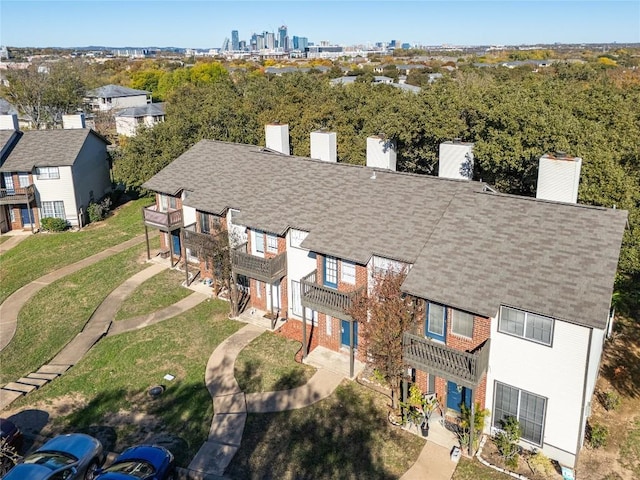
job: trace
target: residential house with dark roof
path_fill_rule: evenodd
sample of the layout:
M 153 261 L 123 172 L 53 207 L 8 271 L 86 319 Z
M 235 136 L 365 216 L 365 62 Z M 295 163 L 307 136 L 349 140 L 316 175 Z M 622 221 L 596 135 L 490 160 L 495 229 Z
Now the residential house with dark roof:
M 107 85 L 91 90 L 86 93 L 85 102 L 92 111 L 106 111 L 131 107 L 143 106 L 151 102 L 151 92 L 143 90 L 139 90 L 117 85 Z
M 110 164 L 107 149 L 109 142 L 95 131 L 83 128 L 22 131 L 12 129 L 0 131 L 0 179 L 0 232 L 18 229 L 38 230 L 43 217 L 54 217 L 66 220 L 69 225 L 77 227 L 87 222 L 87 208 L 90 202 L 99 200 L 111 191 Z M 1 121 L 3 125 L 11 122 Z M 83 124 L 82 120 L 74 125 Z
M 116 132 L 118 135 L 131 136 L 135 136 L 138 128 L 141 126 L 151 128 L 159 123 L 164 122 L 165 118 L 165 105 L 163 101 L 158 103 L 151 103 L 140 106 L 131 107 L 120 110 L 115 115 Z
M 367 139 L 367 167 L 336 163 L 335 132 L 312 132 L 310 158 L 290 156 L 287 125 L 268 125 L 265 147 L 201 140 L 143 185 L 156 193 L 156 204 L 144 210 L 145 226 L 162 230 L 161 244 L 207 278 L 215 267 L 197 255 L 192 238 L 211 233 L 214 225 L 224 225 L 232 238 L 234 274 L 248 285 L 250 310 L 273 311 L 286 322 L 279 330 L 303 342 L 303 353 L 322 347 L 349 356 L 353 375 L 354 360 L 367 360 L 358 349 L 358 322 L 348 314 L 355 296 L 372 288 L 380 274 L 391 269 L 409 269 L 401 289 L 423 307 L 424 315 L 415 329 L 404 333 L 404 357 L 415 383 L 438 399 L 444 417 L 455 421 L 464 405 L 489 409 L 484 430 L 487 434 L 500 428 L 502 420 L 512 415 L 520 421 L 523 447 L 540 450 L 563 465 L 574 466 L 583 443 L 603 345 L 611 326 L 610 303 L 627 212 L 557 201 L 552 198 L 532 198 L 501 194 L 482 182 L 469 180 L 472 143 L 446 142 L 440 146 L 440 162 L 458 162 L 458 168 L 440 168 L 456 179 L 396 172 L 394 143 L 376 136 Z M 572 169 L 574 158 L 553 157 Z

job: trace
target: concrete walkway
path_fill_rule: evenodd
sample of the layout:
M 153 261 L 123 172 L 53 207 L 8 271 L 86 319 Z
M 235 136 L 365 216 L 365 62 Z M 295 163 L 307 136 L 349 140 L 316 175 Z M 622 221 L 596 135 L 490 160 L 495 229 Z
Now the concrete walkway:
M 450 449 L 429 441 L 427 441 L 414 465 L 399 479 L 402 480 L 450 480 L 458 464 L 450 459 Z
M 9 296 L 0 306 L 0 351 L 2 351 L 10 342 L 15 334 L 17 323 L 18 315 L 23 306 L 40 290 L 50 284 L 68 275 L 123 251 L 144 241 L 145 237 L 144 235 L 136 237 L 84 259 L 49 273 L 33 281 L 19 289 Z
M 4 241 L 5 242 L 0 243 L 0 254 L 4 254 L 7 251 L 14 247 L 27 238 L 33 234 L 30 232 L 20 232 L 20 233 L 8 235 L 8 234 L 3 234 L 3 236 L 9 236 L 8 240 Z

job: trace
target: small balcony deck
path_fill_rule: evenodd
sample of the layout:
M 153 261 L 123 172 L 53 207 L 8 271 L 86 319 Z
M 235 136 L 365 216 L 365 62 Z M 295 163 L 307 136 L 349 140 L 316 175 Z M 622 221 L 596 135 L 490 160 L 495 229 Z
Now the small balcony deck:
M 302 290 L 301 301 L 302 305 L 313 310 L 343 319 L 351 321 L 354 319 L 347 313 L 350 310 L 355 298 L 364 291 L 364 287 L 360 287 L 348 292 L 342 292 L 318 283 L 317 269 L 312 272 L 301 279 L 301 286 Z
M 20 187 L 8 189 L 6 188 L 0 188 L 0 205 L 17 204 L 29 204 L 35 200 L 35 186 L 32 184 L 25 187 Z
M 286 253 L 282 253 L 272 258 L 265 258 L 254 256 L 247 252 L 247 244 L 244 243 L 231 251 L 231 261 L 234 272 L 241 275 L 271 284 L 279 280 L 285 276 L 287 268 L 286 257 Z
M 475 389 L 486 371 L 488 366 L 490 339 L 488 339 L 476 349 L 473 353 L 461 351 L 420 336 L 405 332 L 403 336 L 403 356 L 406 363 L 415 368 L 437 375 L 455 382 L 459 385 Z
M 157 228 L 163 231 L 170 232 L 180 228 L 183 226 L 183 219 L 182 210 L 169 209 L 169 211 L 165 212 L 159 211 L 157 205 L 151 205 L 151 206 L 143 208 L 143 219 L 146 226 Z

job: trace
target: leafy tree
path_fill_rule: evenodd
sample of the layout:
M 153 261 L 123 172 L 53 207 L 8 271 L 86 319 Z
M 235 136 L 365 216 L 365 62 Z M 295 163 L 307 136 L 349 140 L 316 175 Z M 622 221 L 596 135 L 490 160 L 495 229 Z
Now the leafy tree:
M 378 276 L 371 292 L 359 298 L 348 312 L 359 324 L 361 345 L 372 366 L 382 375 L 391 388 L 392 392 L 392 407 L 396 408 L 399 396 L 401 383 L 406 371 L 406 366 L 403 359 L 403 344 L 402 339 L 404 332 L 413 330 L 421 313 L 421 309 L 416 301 L 407 296 L 402 295 L 400 288 L 406 276 L 406 270 L 400 272 L 390 270 Z

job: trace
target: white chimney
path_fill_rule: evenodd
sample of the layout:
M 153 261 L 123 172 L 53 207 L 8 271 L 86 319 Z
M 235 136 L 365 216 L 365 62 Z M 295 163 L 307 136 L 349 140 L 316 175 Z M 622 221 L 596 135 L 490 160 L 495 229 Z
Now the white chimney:
M 557 152 L 554 154 L 546 154 L 541 157 L 539 161 L 539 167 L 536 198 L 568 203 L 577 203 L 578 190 L 582 159 L 579 157 L 572 157 L 563 152 Z
M 265 127 L 265 138 L 266 148 L 286 155 L 290 155 L 289 138 L 289 128 L 288 124 L 280 125 L 282 124 L 267 124 Z
M 473 143 L 462 142 L 459 138 L 454 140 L 441 143 L 439 147 L 439 156 L 438 177 L 453 179 L 458 179 L 471 180 L 473 175 L 474 156 L 473 155 Z
M 386 139 L 380 136 L 372 136 L 367 138 L 366 161 L 366 166 L 391 170 L 396 171 L 396 144 L 391 140 Z
M 85 117 L 84 113 L 75 114 L 63 115 L 62 118 L 63 125 L 63 129 L 82 129 L 86 128 Z
M 320 130 L 318 131 L 311 132 L 310 138 L 311 148 L 311 158 L 317 159 L 333 163 L 337 162 L 337 133 Z
M 5 114 L 0 116 L 0 130 L 19 130 L 18 118 L 17 114 Z

